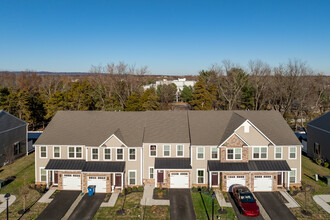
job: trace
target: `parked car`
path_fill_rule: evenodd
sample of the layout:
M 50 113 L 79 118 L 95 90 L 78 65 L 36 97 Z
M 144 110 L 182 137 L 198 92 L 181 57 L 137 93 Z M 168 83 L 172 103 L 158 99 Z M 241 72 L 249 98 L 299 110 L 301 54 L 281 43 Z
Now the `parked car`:
M 243 215 L 248 216 L 259 216 L 260 212 L 259 206 L 256 204 L 256 200 L 248 188 L 244 186 L 240 185 L 236 185 L 232 187 L 233 196 L 238 207 Z

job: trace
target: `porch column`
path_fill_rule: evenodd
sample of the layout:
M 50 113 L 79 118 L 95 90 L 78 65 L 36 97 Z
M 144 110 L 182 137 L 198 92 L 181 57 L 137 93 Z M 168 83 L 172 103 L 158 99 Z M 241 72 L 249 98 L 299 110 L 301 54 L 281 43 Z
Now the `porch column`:
M 158 170 L 154 169 L 154 174 L 156 174 L 156 177 L 154 177 L 155 181 L 155 187 L 157 187 L 158 175 Z
M 46 187 L 48 190 L 49 186 L 49 172 L 47 169 L 46 176 Z
M 283 187 L 283 183 L 284 179 L 283 181 L 284 177 L 284 172 L 282 172 L 281 184 Z
M 121 188 L 123 191 L 124 182 L 123 175 L 123 171 L 121 174 L 121 181 L 122 179 L 121 184 Z
M 211 179 L 212 175 L 212 172 L 209 171 L 208 173 L 209 177 L 209 189 L 211 189 L 212 185 L 212 177 Z
M 291 190 L 289 189 L 290 183 L 290 173 L 288 170 L 287 175 L 287 190 Z

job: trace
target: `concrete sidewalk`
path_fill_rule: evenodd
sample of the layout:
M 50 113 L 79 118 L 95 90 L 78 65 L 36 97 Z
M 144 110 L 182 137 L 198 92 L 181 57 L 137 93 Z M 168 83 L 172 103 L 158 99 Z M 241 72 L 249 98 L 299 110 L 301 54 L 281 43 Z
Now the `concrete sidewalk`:
M 155 188 L 153 184 L 146 184 L 144 187 L 144 191 L 143 196 L 140 203 L 141 205 L 150 206 L 156 205 L 157 206 L 162 206 L 160 205 L 168 206 L 170 205 L 170 201 L 168 200 L 157 200 L 153 199 L 153 194 L 154 188 Z
M 50 203 L 53 199 L 48 198 L 57 190 L 55 189 L 50 189 L 37 201 L 40 203 Z
M 319 205 L 326 211 L 330 214 L 330 205 L 328 204 L 330 201 L 330 194 L 325 194 L 327 195 L 319 195 L 313 196 L 313 200 Z
M 284 198 L 289 202 L 287 203 L 284 204 L 289 208 L 296 208 L 301 206 L 289 195 L 289 193 L 285 190 L 281 191 L 279 191 Z
M 2 213 L 5 209 L 6 211 L 7 205 L 6 199 L 5 196 L 4 198 L 5 194 L 0 194 L 0 203 L 1 201 L 0 208 L 0 213 Z M 8 206 L 8 207 L 12 205 L 16 199 L 16 196 L 12 195 L 9 197 Z
M 221 190 L 215 190 L 216 197 L 221 208 L 222 207 L 232 207 L 232 204 L 230 202 L 226 202 L 224 197 L 222 193 L 222 192 L 219 191 Z
M 118 192 L 113 192 L 115 193 L 112 193 L 110 198 L 108 202 L 103 202 L 101 205 L 101 207 L 114 207 L 118 198 L 119 194 Z

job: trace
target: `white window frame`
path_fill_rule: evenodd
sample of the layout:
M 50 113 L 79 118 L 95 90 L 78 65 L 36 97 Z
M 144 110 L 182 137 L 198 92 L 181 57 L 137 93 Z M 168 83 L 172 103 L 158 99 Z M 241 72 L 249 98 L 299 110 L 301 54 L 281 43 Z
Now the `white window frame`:
M 155 171 L 154 167 L 150 167 L 148 167 L 149 177 L 149 179 L 153 179 L 154 179 L 155 175 Z M 153 170 L 153 172 L 151 173 L 150 170 L 152 168 Z M 154 177 L 151 178 L 150 175 L 151 174 L 152 174 L 152 176 Z
M 120 147 L 122 148 L 116 148 L 116 161 L 124 161 L 125 157 L 124 156 L 124 148 Z M 122 159 L 118 159 L 118 152 L 117 151 L 118 149 L 122 149 L 123 154 L 122 152 L 123 158 Z
M 76 154 L 75 153 L 76 151 L 74 146 L 67 146 L 67 158 L 70 159 L 75 159 Z M 69 149 L 72 148 L 75 150 L 73 152 L 74 156 L 72 157 L 68 156 L 70 155 Z
M 128 185 L 137 185 L 137 171 L 135 170 L 128 170 Z M 131 180 L 130 173 L 134 173 L 134 178 L 135 184 L 131 184 L 130 181 Z
M 242 160 L 243 149 L 242 151 L 243 148 L 226 148 L 226 160 L 233 160 L 231 161 L 238 160 Z M 240 159 L 235 159 L 236 151 L 236 149 L 240 149 L 241 151 L 240 155 L 241 155 Z M 228 159 L 228 150 L 229 150 L 232 149 L 233 151 L 233 159 Z
M 292 183 L 293 184 L 297 182 L 297 168 L 291 168 L 291 171 L 289 172 L 289 181 L 291 185 L 291 172 L 292 171 L 295 171 L 295 181 L 296 182 Z
M 274 148 L 274 158 L 275 160 L 279 160 L 283 158 L 283 147 L 277 146 L 275 147 Z M 276 152 L 277 154 L 276 150 L 277 148 L 281 149 L 281 157 L 280 158 L 276 158 Z
M 218 160 L 219 158 L 219 151 L 218 147 L 210 147 L 210 160 Z M 212 149 L 216 149 L 217 151 L 217 157 L 216 158 L 212 158 Z
M 53 146 L 53 158 L 61 158 L 61 147 L 59 146 Z M 59 157 L 55 157 L 55 148 L 59 148 Z
M 131 161 L 136 161 L 137 155 L 137 148 L 128 148 L 128 160 Z M 135 150 L 135 154 L 134 155 L 135 159 L 130 159 L 130 150 Z
M 149 157 L 157 157 L 157 150 L 158 146 L 155 144 L 150 144 L 149 147 Z M 155 149 L 156 155 L 151 155 L 151 148 L 150 150 L 151 146 L 155 146 L 157 148 Z
M 99 156 L 100 152 L 99 148 L 95 147 L 93 148 L 91 148 L 91 160 L 94 161 L 99 161 L 100 157 Z M 93 150 L 96 149 L 97 149 L 97 155 L 98 159 L 93 159 Z
M 47 182 L 48 177 L 48 173 L 47 170 L 44 169 L 46 168 L 45 167 L 41 167 L 39 168 L 40 170 L 40 175 L 39 176 L 40 182 Z M 41 170 L 43 169 L 44 170 L 46 171 L 46 179 L 45 181 L 42 181 L 42 177 L 41 179 L 42 175 Z
M 205 169 L 196 169 L 197 173 L 196 171 L 196 183 L 199 184 L 205 184 Z M 199 183 L 198 180 L 198 176 L 199 178 L 198 173 L 198 171 L 203 171 L 203 183 Z
M 75 158 L 82 159 L 83 157 L 83 147 L 81 146 L 76 146 L 75 149 Z M 77 157 L 77 148 L 81 148 L 81 157 Z
M 184 157 L 184 145 L 183 144 L 180 144 L 176 145 L 176 157 Z M 182 156 L 178 156 L 178 146 L 182 146 Z
M 163 157 L 171 157 L 171 145 L 169 144 L 164 144 L 163 147 Z M 165 156 L 165 146 L 169 146 L 169 155 L 167 156 Z
M 297 159 L 297 147 L 291 146 L 292 147 L 288 147 L 288 158 L 291 159 Z M 293 148 L 295 149 L 295 156 L 296 157 L 292 158 L 291 157 L 290 153 L 291 155 L 290 149 Z
M 104 147 L 103 154 L 103 160 L 108 161 L 112 160 L 112 148 L 108 147 L 106 147 L 105 149 Z M 109 150 L 108 149 L 110 150 L 110 159 L 106 159 L 105 156 L 106 155 L 105 150 Z
M 268 158 L 268 147 L 266 146 L 253 146 L 252 149 L 252 159 L 267 160 Z M 266 148 L 266 158 L 261 158 L 261 148 Z M 257 158 L 254 157 L 254 149 L 255 149 L 258 148 L 259 150 L 259 157 Z
M 46 159 L 47 157 L 48 159 L 48 150 L 47 146 L 40 146 L 40 150 L 39 148 L 40 153 L 39 154 L 40 158 Z M 44 157 L 41 156 L 42 151 L 41 150 L 42 147 L 45 147 L 46 151 L 44 152 L 46 152 L 46 156 Z
M 196 147 L 196 160 L 204 160 L 205 158 L 205 148 L 203 147 Z M 202 155 L 203 153 L 203 157 L 201 158 L 198 157 L 199 151 L 199 149 L 202 149 L 203 150 Z

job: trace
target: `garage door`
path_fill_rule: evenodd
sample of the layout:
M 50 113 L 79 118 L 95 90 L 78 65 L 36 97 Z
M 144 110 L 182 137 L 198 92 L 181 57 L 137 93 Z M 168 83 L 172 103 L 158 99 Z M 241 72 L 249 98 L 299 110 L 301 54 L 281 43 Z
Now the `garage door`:
M 273 182 L 272 181 L 272 176 L 266 175 L 257 175 L 259 176 L 254 176 L 254 191 L 272 191 Z
M 232 185 L 239 184 L 244 186 L 246 185 L 245 176 L 241 176 L 237 175 L 238 176 L 227 176 L 227 191 L 229 191 L 232 189 L 230 188 Z
M 66 190 L 81 190 L 81 175 L 79 174 L 63 174 L 63 189 Z
M 92 176 L 89 176 L 88 179 L 88 185 L 96 185 L 95 192 L 104 193 L 106 192 L 106 177 L 102 177 L 100 176 L 96 177 Z
M 189 188 L 189 173 L 179 172 L 177 173 L 171 173 L 170 178 L 170 187 L 173 188 Z

